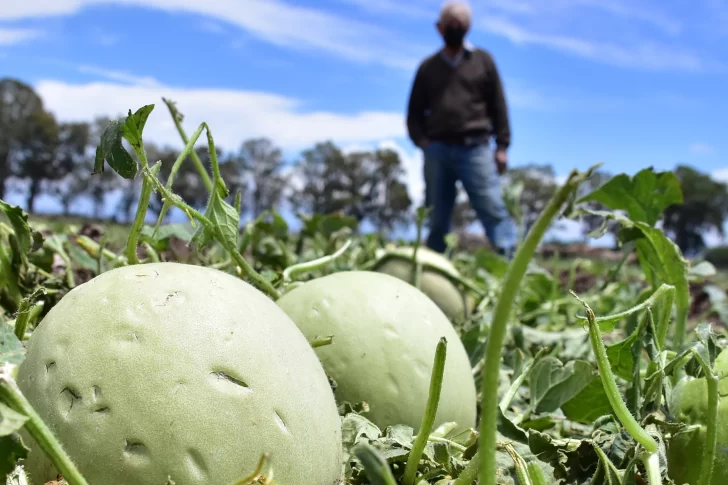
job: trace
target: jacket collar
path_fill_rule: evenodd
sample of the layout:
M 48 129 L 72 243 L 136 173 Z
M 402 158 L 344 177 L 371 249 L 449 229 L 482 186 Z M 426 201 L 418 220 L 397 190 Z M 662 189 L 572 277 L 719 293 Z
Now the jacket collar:
M 446 52 L 444 48 L 439 52 L 441 56 L 450 66 L 454 67 L 458 66 L 467 57 L 475 50 L 475 46 L 467 41 L 465 41 L 462 50 L 454 57 L 450 57 Z

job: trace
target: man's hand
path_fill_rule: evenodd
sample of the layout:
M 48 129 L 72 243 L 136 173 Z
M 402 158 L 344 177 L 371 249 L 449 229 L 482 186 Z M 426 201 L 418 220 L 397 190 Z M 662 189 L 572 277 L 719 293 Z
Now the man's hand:
M 498 171 L 499 174 L 503 174 L 506 170 L 508 161 L 507 153 L 505 149 L 497 149 L 495 155 L 495 159 Z

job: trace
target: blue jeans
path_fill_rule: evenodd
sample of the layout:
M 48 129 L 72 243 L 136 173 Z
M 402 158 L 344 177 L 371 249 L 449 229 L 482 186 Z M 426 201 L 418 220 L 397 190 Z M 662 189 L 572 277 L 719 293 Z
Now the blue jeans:
M 425 205 L 431 208 L 427 246 L 432 249 L 441 253 L 446 250 L 445 235 L 450 231 L 452 214 L 457 194 L 456 181 L 460 180 L 469 198 L 471 205 L 484 228 L 486 235 L 494 249 L 500 254 L 511 259 L 516 243 L 516 227 L 503 201 L 500 179 L 494 158 L 494 153 L 487 144 L 468 146 L 444 143 L 434 141 L 424 148 L 424 169 L 426 192 Z

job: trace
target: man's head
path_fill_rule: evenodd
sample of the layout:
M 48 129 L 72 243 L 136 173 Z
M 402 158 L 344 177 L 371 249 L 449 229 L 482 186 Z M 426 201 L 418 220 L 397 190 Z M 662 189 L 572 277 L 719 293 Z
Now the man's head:
M 472 16 L 471 7 L 465 1 L 449 0 L 442 6 L 437 24 L 437 28 L 444 40 L 447 46 L 455 48 L 462 46 L 464 38 L 470 28 Z

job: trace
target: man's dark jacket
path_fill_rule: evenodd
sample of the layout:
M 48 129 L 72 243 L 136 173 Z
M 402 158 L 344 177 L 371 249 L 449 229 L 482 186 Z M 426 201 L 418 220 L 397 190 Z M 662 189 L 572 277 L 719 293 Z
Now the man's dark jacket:
M 507 149 L 511 142 L 509 119 L 502 81 L 492 56 L 485 50 L 475 47 L 471 47 L 463 50 L 462 60 L 453 67 L 445 58 L 442 50 L 425 59 L 418 68 L 411 90 L 408 106 L 407 125 L 410 138 L 420 149 L 432 140 L 457 141 L 465 135 L 480 134 L 484 133 L 495 136 L 496 148 Z

